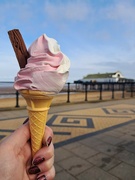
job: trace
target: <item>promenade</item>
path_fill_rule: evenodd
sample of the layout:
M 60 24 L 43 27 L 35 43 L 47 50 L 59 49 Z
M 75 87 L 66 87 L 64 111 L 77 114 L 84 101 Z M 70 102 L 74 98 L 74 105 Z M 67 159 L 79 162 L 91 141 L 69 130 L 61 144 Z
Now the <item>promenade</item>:
M 54 133 L 54 137 L 53 141 L 55 146 L 55 160 L 56 176 L 55 180 L 115 180 L 135 180 L 135 99 L 123 99 L 121 100 L 110 101 L 102 102 L 96 102 L 92 103 L 88 102 L 83 103 L 55 105 L 50 108 L 48 116 L 48 120 L 47 124 L 52 128 Z M 13 132 L 17 127 L 23 123 L 27 116 L 27 112 L 25 109 L 21 109 L 15 110 L 16 109 L 8 110 L 0 110 L 0 139 L 1 139 Z

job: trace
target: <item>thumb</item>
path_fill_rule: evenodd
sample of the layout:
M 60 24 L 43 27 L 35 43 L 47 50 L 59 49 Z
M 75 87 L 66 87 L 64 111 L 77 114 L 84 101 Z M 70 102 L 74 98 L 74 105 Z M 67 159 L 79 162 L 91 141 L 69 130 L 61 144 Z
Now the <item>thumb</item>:
M 10 135 L 7 139 L 9 144 L 11 144 L 13 145 L 11 146 L 16 145 L 20 147 L 23 147 L 30 138 L 30 134 L 29 125 L 27 122 L 26 124 L 24 124 L 21 126 Z

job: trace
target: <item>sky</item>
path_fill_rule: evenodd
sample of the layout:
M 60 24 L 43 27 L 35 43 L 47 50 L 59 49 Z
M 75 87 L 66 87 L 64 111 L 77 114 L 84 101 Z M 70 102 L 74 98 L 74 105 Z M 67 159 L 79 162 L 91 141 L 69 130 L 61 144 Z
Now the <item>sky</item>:
M 71 66 L 70 68 L 68 82 L 81 79 L 88 74 L 112 72 L 120 71 L 124 77 L 135 79 L 135 6 L 135 0 L 1 0 L 0 3 L 0 81 L 14 81 L 14 78 L 19 70 L 19 66 L 7 32 L 13 29 L 19 29 L 25 42 L 27 48 L 40 36 L 44 34 L 57 40 L 62 52 L 68 56 L 71 62 Z

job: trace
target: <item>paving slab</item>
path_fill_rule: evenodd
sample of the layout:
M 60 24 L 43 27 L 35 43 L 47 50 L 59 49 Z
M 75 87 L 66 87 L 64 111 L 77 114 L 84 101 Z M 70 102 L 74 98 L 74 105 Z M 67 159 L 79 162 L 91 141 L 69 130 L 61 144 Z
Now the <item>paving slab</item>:
M 135 152 L 133 153 L 126 150 L 123 150 L 123 151 L 117 154 L 116 154 L 115 158 L 118 160 L 119 158 L 119 160 L 124 162 L 130 165 L 135 166 Z
M 103 153 L 99 153 L 89 158 L 88 161 L 100 168 L 106 171 L 110 170 L 111 169 L 117 165 L 120 164 L 121 161 L 116 157 L 117 158 L 111 157 Z
M 69 173 L 73 175 L 75 177 L 86 170 L 92 167 L 93 165 L 89 162 L 88 162 L 85 160 L 76 156 L 74 156 L 69 158 L 68 158 L 57 163 L 59 166 L 64 168 L 64 170 L 65 170 Z
M 77 176 L 77 179 L 79 180 L 83 180 L 81 179 L 86 180 L 91 180 L 89 179 L 96 180 L 120 180 L 118 178 L 113 175 L 112 175 L 97 167 L 92 167 L 94 168 L 89 169 L 86 171 Z
M 55 154 L 56 180 L 60 180 L 64 178 L 66 180 L 81 180 L 79 179 L 88 180 L 134 180 L 135 178 L 135 109 L 135 103 L 134 99 L 127 99 L 123 100 L 95 103 L 87 103 L 71 105 L 66 105 L 54 107 L 51 108 L 48 115 L 48 120 L 47 124 L 53 129 L 54 135 Z M 19 126 L 24 122 L 28 115 L 26 109 L 20 110 L 4 111 L 0 111 L 0 140 L 9 135 Z
M 122 163 L 120 164 L 114 168 L 109 171 L 111 174 L 123 180 L 134 180 L 135 178 L 135 167 L 129 165 L 125 163 Z
M 56 176 L 55 180 L 64 180 L 62 179 L 69 180 L 76 180 L 76 178 L 67 172 L 65 171 L 60 171 L 62 172 L 58 172 Z

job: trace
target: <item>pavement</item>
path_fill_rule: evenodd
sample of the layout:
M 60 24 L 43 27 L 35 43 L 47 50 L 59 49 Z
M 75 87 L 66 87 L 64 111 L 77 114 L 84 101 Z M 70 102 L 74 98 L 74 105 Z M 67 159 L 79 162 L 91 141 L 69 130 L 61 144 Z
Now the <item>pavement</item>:
M 124 99 L 122 100 L 118 100 L 94 103 L 90 103 L 88 102 L 84 103 L 72 104 L 68 104 L 57 106 L 52 106 L 49 111 L 47 124 L 53 129 L 54 134 L 55 156 L 55 160 L 56 176 L 55 180 L 95 180 L 135 180 L 135 99 Z M 27 111 L 23 109 L 14 110 L 7 111 L 0 111 L 0 139 L 1 139 L 13 132 L 25 119 L 27 116 Z

